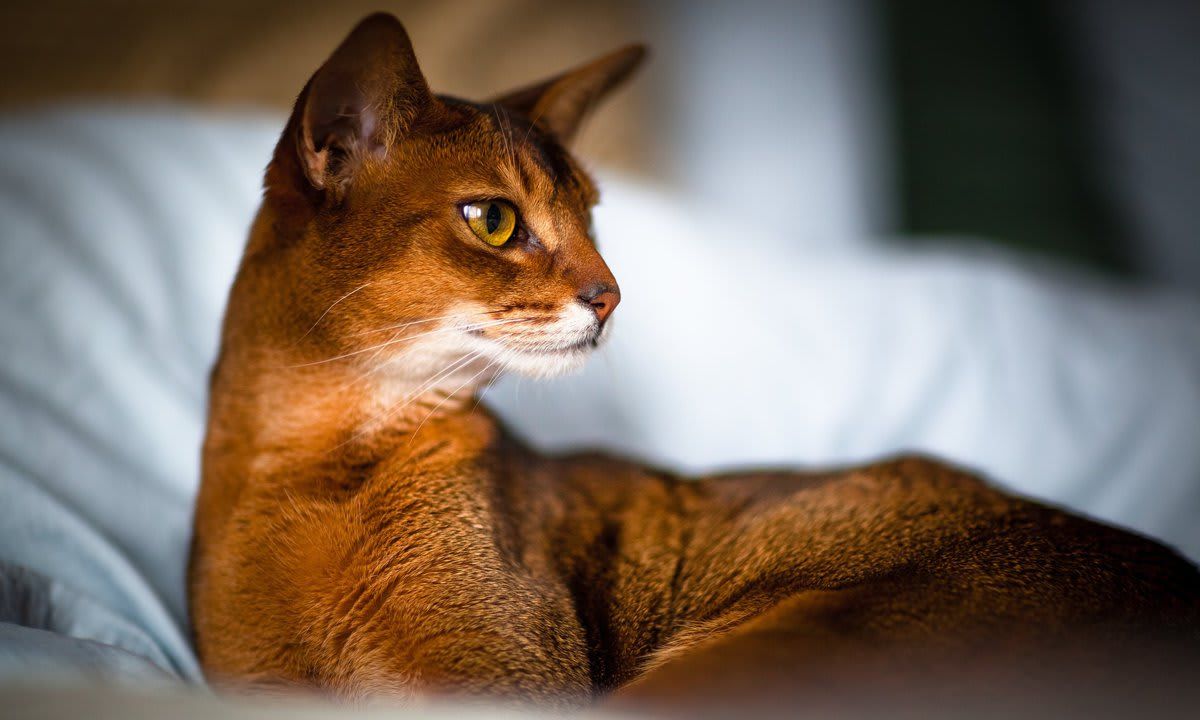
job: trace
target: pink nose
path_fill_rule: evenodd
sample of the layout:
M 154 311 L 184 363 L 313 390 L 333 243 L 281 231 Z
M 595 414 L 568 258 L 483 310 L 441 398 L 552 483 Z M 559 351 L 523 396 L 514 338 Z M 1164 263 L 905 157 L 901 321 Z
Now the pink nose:
M 593 309 L 600 323 L 603 324 L 618 304 L 620 300 L 620 291 L 615 285 L 596 283 L 583 289 L 578 296 L 581 301 Z

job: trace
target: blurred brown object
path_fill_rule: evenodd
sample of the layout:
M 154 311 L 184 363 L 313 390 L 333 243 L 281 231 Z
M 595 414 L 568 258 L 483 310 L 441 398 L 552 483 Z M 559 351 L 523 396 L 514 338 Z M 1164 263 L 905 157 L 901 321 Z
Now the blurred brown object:
M 286 113 L 307 78 L 360 18 L 378 9 L 393 13 L 406 25 L 427 78 L 436 91 L 478 100 L 539 79 L 640 38 L 636 9 L 630 0 L 590 4 L 581 0 L 351 0 L 332 2 L 289 0 L 49 0 L 0 5 L 0 22 L 6 30 L 0 43 L 0 62 L 10 70 L 0 87 L 0 105 L 3 109 L 64 101 L 174 100 L 210 108 L 261 108 Z M 651 171 L 645 160 L 644 99 L 650 95 L 643 82 L 630 84 L 597 114 L 575 148 L 590 163 L 643 173 Z

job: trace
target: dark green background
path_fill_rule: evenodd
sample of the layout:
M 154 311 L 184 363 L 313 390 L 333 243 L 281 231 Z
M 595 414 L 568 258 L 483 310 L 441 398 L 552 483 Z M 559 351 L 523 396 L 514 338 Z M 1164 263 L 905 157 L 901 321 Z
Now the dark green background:
M 999 243 L 1054 256 L 1119 275 L 1134 275 L 1131 250 L 1121 239 L 1128 237 L 1106 199 L 1091 144 L 1081 73 L 1073 64 L 1071 41 L 1055 3 L 1020 0 L 914 0 L 881 1 L 895 114 L 900 230 L 917 238 L 924 233 L 974 235 Z

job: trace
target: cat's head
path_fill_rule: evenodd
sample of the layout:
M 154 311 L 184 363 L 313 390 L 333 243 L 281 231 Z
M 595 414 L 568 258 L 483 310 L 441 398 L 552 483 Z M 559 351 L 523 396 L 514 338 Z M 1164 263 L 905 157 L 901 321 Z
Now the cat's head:
M 424 79 L 405 30 L 395 18 L 380 13 L 363 20 L 314 75 L 300 95 L 267 174 L 263 240 L 252 239 L 246 262 L 283 279 L 290 288 L 283 312 L 295 319 L 290 331 L 313 360 L 338 357 L 376 364 L 392 363 L 424 372 L 454 362 L 541 375 L 555 374 L 578 366 L 601 338 L 620 296 L 617 282 L 596 249 L 590 227 L 590 210 L 597 200 L 596 186 L 565 149 L 586 113 L 640 63 L 644 49 L 631 46 L 527 88 L 480 103 L 433 95 Z

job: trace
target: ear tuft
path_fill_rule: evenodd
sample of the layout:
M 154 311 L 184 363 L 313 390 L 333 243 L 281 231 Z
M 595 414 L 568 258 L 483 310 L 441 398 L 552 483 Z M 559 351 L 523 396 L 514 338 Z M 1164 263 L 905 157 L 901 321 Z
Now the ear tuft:
M 642 45 L 629 45 L 544 81 L 506 94 L 492 101 L 524 115 L 553 134 L 563 143 L 571 142 L 584 118 L 599 101 L 629 77 L 644 60 L 648 50 Z
M 433 98 L 418 65 L 410 40 L 402 24 L 390 14 L 376 13 L 361 21 L 312 77 L 298 100 L 291 124 L 299 168 L 312 188 L 319 190 L 338 188 L 348 180 L 357 162 L 366 155 L 383 153 L 396 135 L 412 125 L 422 110 Z

